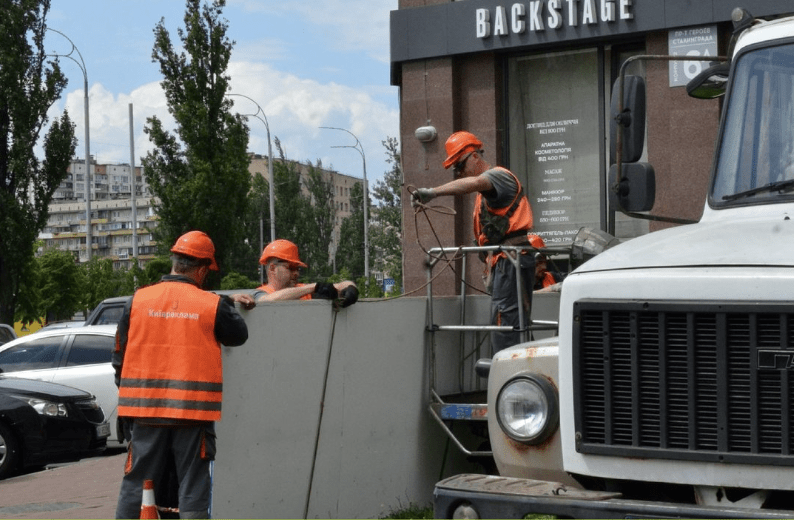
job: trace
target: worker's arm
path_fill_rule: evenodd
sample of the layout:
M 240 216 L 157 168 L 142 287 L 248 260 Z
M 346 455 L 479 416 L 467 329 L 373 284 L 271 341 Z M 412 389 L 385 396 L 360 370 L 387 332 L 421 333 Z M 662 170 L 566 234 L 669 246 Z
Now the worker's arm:
M 262 296 L 257 299 L 257 302 L 295 300 L 300 299 L 301 297 L 314 292 L 316 285 L 315 283 L 311 283 L 295 287 L 285 288 Z
M 218 342 L 228 347 L 235 346 L 239 346 L 245 343 L 248 338 L 248 332 L 247 325 L 245 321 L 234 306 L 234 300 L 227 295 L 221 295 L 219 299 L 215 320 L 214 333 Z
M 120 381 L 123 364 L 128 338 L 130 319 L 130 315 L 133 298 L 130 298 L 124 307 L 123 312 L 117 327 L 114 350 L 112 354 L 111 363 L 114 369 L 115 375 L 115 383 L 118 388 Z
M 484 192 L 492 190 L 493 186 L 490 180 L 487 176 L 479 175 L 474 177 L 465 177 L 451 181 L 433 189 L 437 196 L 450 196 L 463 195 L 478 192 Z

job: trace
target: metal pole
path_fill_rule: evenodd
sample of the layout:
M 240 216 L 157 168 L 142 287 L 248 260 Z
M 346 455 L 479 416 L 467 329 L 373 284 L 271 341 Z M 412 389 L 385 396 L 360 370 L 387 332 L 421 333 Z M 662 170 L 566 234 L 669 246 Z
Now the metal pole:
M 369 284 L 369 258 L 368 235 L 368 187 L 366 169 L 366 161 L 363 146 L 357 136 L 348 130 L 341 128 L 323 126 L 319 128 L 339 130 L 346 132 L 355 138 L 357 144 L 353 145 L 332 146 L 332 148 L 352 148 L 359 152 L 362 157 L 363 165 L 363 186 L 364 190 L 363 205 L 364 227 L 364 242 L 365 264 L 365 274 L 366 283 Z
M 258 103 L 253 99 L 246 95 L 235 93 L 228 93 L 227 96 L 237 96 L 246 98 L 257 106 L 258 110 L 255 114 L 244 114 L 245 117 L 255 117 L 264 123 L 266 128 L 268 143 L 268 171 L 270 214 L 270 224 L 271 242 L 276 239 L 275 222 L 275 209 L 273 159 L 271 138 L 268 120 L 264 111 Z M 260 111 L 264 119 L 257 117 Z M 262 278 L 260 269 L 260 279 Z
M 85 190 L 86 208 L 86 253 L 87 261 L 91 261 L 92 251 L 92 238 L 91 221 L 90 198 L 91 193 L 90 180 L 90 143 L 89 120 L 89 110 L 88 87 L 87 70 L 82 56 L 79 50 L 71 39 L 63 33 L 57 30 L 48 27 L 47 29 L 61 35 L 71 44 L 72 48 L 66 55 L 53 54 L 52 56 L 69 58 L 77 64 L 83 73 L 84 79 L 84 108 L 85 130 L 85 150 L 86 186 Z M 79 62 L 71 53 L 76 52 L 79 58 Z
M 137 265 L 138 251 L 137 224 L 137 208 L 136 195 L 137 187 L 135 167 L 134 146 L 133 119 L 133 104 L 130 102 L 129 108 L 130 149 L 131 189 L 132 219 L 132 233 L 133 255 L 133 263 Z

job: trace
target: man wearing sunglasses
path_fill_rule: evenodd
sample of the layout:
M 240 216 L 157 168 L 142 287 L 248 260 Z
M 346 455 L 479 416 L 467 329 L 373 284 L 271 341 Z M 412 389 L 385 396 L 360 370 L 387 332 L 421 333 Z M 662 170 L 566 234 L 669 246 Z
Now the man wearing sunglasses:
M 358 289 L 352 281 L 345 281 L 334 284 L 322 282 L 304 284 L 298 282 L 301 268 L 307 268 L 306 264 L 299 259 L 297 246 L 289 240 L 280 239 L 272 242 L 265 247 L 259 261 L 265 268 L 267 279 L 267 283 L 259 287 L 253 297 L 257 301 L 303 300 L 314 299 L 329 299 L 334 300 L 341 299 L 341 306 L 346 307 L 356 302 L 358 298 Z
M 447 157 L 443 163 L 445 169 L 452 167 L 455 179 L 434 188 L 417 188 L 412 195 L 412 203 L 426 203 L 439 196 L 455 196 L 477 193 L 474 206 L 473 223 L 476 244 L 480 246 L 495 245 L 528 245 L 527 233 L 533 226 L 532 211 L 520 182 L 512 172 L 502 167 L 492 167 L 483 157 L 482 142 L 474 135 L 464 130 L 451 134 L 445 144 Z M 506 256 L 506 252 L 488 253 L 485 262 L 485 280 L 492 297 L 491 320 L 492 325 L 518 326 L 518 296 L 516 292 L 516 274 L 514 265 Z M 520 254 L 519 262 L 524 289 L 522 298 L 525 309 L 525 316 L 530 317 L 532 288 L 534 280 L 534 254 Z M 518 343 L 521 339 L 518 331 L 505 332 L 497 331 L 491 334 L 492 347 L 495 352 Z

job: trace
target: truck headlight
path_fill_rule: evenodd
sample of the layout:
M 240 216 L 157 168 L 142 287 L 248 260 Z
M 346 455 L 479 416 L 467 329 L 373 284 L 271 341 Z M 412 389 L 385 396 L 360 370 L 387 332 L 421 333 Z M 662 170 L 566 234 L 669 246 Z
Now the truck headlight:
M 558 398 L 556 390 L 548 380 L 542 377 L 534 375 L 522 375 L 507 382 L 500 391 L 496 403 L 496 412 L 498 423 L 507 436 L 517 441 L 528 444 L 539 444 L 546 440 L 557 428 L 559 419 Z

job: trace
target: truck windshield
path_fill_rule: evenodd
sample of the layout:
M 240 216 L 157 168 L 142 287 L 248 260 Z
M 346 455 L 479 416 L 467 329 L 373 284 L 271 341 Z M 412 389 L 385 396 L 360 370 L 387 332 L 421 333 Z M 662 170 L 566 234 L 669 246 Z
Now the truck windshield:
M 742 54 L 736 64 L 716 170 L 711 198 L 712 204 L 719 205 L 733 201 L 749 203 L 768 202 L 773 200 L 794 198 L 794 44 L 758 49 Z

